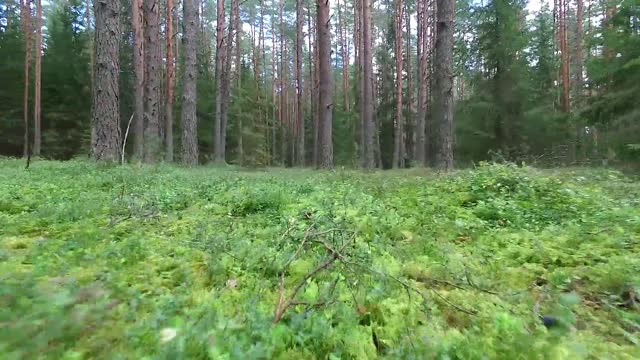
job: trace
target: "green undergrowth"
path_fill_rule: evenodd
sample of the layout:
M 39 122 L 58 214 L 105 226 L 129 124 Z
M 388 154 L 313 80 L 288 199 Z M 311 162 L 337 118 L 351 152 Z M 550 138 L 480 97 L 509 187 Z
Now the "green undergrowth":
M 169 165 L 112 167 L 80 161 L 56 162 L 36 161 L 27 172 L 21 160 L 0 161 L 0 353 L 3 359 L 460 359 L 639 359 L 640 319 L 640 183 L 615 171 L 578 169 L 544 171 L 507 165 L 486 165 L 449 175 L 413 170 L 382 172 L 287 170 L 248 171 L 203 167 L 191 170 Z M 555 325 L 547 329 L 539 317 L 553 318 Z

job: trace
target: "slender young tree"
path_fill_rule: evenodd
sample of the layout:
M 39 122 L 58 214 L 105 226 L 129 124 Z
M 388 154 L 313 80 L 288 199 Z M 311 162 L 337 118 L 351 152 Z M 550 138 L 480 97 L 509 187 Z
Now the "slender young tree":
M 425 47 L 425 40 L 427 25 L 427 2 L 418 0 L 417 3 L 417 44 L 418 78 L 417 107 L 415 123 L 415 143 L 414 156 L 416 161 L 419 166 L 427 166 L 426 150 L 425 107 L 427 103 L 427 91 L 428 53 Z
M 41 70 L 42 48 L 42 7 L 41 0 L 36 0 L 36 36 L 35 59 L 35 80 L 34 103 L 34 138 L 33 155 L 40 155 L 41 149 Z
M 330 28 L 330 11 L 329 0 L 316 0 L 317 18 L 318 63 L 319 73 L 319 132 L 320 154 L 319 165 L 323 168 L 329 168 L 333 167 L 332 119 L 332 110 L 333 106 L 332 91 Z
M 396 100 L 394 136 L 394 145 L 393 162 L 392 166 L 395 168 L 400 168 L 404 167 L 404 130 L 402 106 L 403 102 L 402 96 L 403 94 L 403 84 L 402 80 L 403 72 L 402 42 L 403 28 L 403 11 L 404 9 L 402 0 L 396 0 L 396 10 L 394 26 L 395 28 L 395 43 L 396 77 Z
M 224 86 L 224 69 L 226 50 L 226 41 L 224 33 L 225 25 L 225 13 L 224 0 L 217 0 L 217 14 L 216 37 L 215 77 L 216 85 L 215 113 L 214 132 L 214 162 L 225 162 L 225 150 L 223 147 L 224 142 L 222 138 L 223 136 L 223 108 L 225 87 Z
M 279 0 L 279 48 L 280 46 L 279 54 L 280 58 L 278 80 L 279 95 L 278 102 L 278 118 L 281 131 L 280 142 L 281 147 L 280 154 L 282 165 L 286 167 L 286 146 L 287 142 L 286 133 L 286 104 L 285 77 L 285 61 L 286 61 L 284 25 L 284 0 Z
M 276 116 L 277 110 L 277 85 L 276 52 L 276 35 L 275 16 L 271 15 L 271 38 L 272 42 L 271 51 L 271 61 L 272 69 L 271 73 L 272 96 L 271 133 L 271 161 L 273 165 L 276 159 L 277 148 L 276 127 L 277 120 Z M 275 8 L 275 0 L 271 0 L 272 8 Z
M 24 138 L 23 153 L 24 157 L 28 157 L 30 152 L 29 145 L 29 91 L 30 83 L 29 79 L 30 69 L 31 47 L 31 19 L 30 0 L 21 0 L 21 23 L 24 41 L 24 84 L 23 107 L 24 133 Z
M 119 120 L 120 116 L 119 105 L 119 50 L 120 28 L 120 4 L 118 0 L 94 0 L 95 26 L 95 39 L 94 43 L 95 61 L 94 67 L 95 73 L 92 95 L 92 123 L 91 150 L 92 158 L 96 160 L 113 161 L 119 160 L 121 142 Z
M 437 22 L 435 52 L 435 114 L 435 118 L 439 123 L 439 150 L 437 161 L 439 167 L 446 170 L 453 170 L 453 62 L 452 63 L 455 4 L 455 0 L 437 0 L 437 14 L 436 16 Z
M 304 118 L 303 95 L 302 70 L 303 55 L 302 50 L 304 40 L 303 31 L 304 14 L 303 9 L 303 0 L 296 0 L 296 67 L 295 71 L 296 85 L 296 124 L 298 137 L 297 142 L 297 158 L 296 162 L 298 166 L 305 166 L 305 131 Z
M 144 75 L 145 71 L 144 58 L 144 51 L 143 2 L 142 0 L 133 0 L 132 7 L 132 20 L 133 38 L 133 58 L 135 79 L 134 100 L 134 147 L 134 156 L 141 161 L 144 155 L 144 105 L 145 101 L 144 94 Z
M 145 64 L 146 68 L 145 79 L 145 93 L 146 101 L 145 108 L 146 122 L 144 132 L 144 136 L 145 162 L 156 162 L 160 155 L 162 142 L 161 140 L 160 111 L 160 100 L 161 56 L 160 33 L 159 0 L 147 0 L 144 7 L 146 45 L 145 43 Z
M 196 92 L 197 74 L 196 49 L 197 45 L 198 9 L 197 0 L 183 0 L 183 44 L 184 60 L 183 81 L 182 114 L 181 120 L 182 128 L 182 163 L 191 166 L 197 165 L 198 161 L 197 122 L 196 104 L 197 96 Z

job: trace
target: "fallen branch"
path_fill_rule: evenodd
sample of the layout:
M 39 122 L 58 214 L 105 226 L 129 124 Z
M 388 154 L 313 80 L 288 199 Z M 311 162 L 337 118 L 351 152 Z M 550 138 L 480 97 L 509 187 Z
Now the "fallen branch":
M 365 265 L 355 262 L 348 262 L 354 265 L 358 266 L 372 273 L 376 274 L 380 276 L 387 277 L 395 281 L 404 287 L 407 291 L 411 290 L 421 296 L 425 305 L 427 302 L 427 298 L 425 294 L 417 288 L 412 286 L 403 280 L 393 275 L 378 271 L 379 270 L 372 269 Z M 465 313 L 469 315 L 475 315 L 478 313 L 474 310 L 470 310 L 463 308 L 456 304 L 452 302 L 437 291 L 432 288 L 428 289 L 435 294 L 439 298 L 450 306 L 459 311 Z
M 343 256 L 339 253 L 355 240 L 355 232 L 351 237 L 338 251 L 334 251 L 328 258 L 314 269 L 306 274 L 302 280 L 298 283 L 286 300 L 285 301 L 284 288 L 284 272 L 281 273 L 279 298 L 275 310 L 273 322 L 275 324 L 279 322 L 286 311 L 286 310 L 296 302 L 295 297 L 297 294 L 307 282 L 310 279 L 322 271 L 330 267 L 337 259 Z

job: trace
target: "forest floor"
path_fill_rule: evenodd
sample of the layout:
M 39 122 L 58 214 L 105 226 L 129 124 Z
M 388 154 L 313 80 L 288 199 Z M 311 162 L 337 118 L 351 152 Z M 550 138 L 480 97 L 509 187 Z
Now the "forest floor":
M 81 161 L 59 162 L 37 161 L 25 172 L 23 160 L 0 160 L 0 353 L 3 359 L 371 359 L 375 358 L 520 359 L 640 359 L 640 182 L 615 171 L 602 169 L 539 170 L 505 165 L 487 165 L 442 176 L 425 170 L 373 172 L 349 171 L 277 170 L 251 171 L 205 167 L 186 169 L 175 166 L 101 166 Z

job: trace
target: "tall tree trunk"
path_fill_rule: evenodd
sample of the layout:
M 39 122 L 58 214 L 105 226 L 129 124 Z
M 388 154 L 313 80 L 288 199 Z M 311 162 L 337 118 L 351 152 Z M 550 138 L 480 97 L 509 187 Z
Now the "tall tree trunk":
M 144 82 L 145 67 L 144 62 L 144 34 L 143 4 L 142 0 L 133 0 L 132 9 L 132 17 L 133 39 L 134 43 L 133 52 L 133 58 L 135 78 L 134 103 L 135 101 L 134 126 L 134 154 L 137 159 L 142 159 L 144 154 Z
M 144 135 L 145 161 L 152 163 L 158 160 L 160 155 L 162 146 L 160 116 L 160 100 L 161 94 L 160 90 L 161 66 L 160 25 L 159 6 L 159 0 L 148 0 L 144 2 L 145 18 L 145 34 L 146 38 L 145 51 L 145 58 L 146 72 L 145 77 L 146 87 L 145 92 L 146 102 L 145 106 L 146 124 L 144 131 Z
M 354 83 L 353 88 L 355 103 L 358 107 L 359 117 L 357 121 L 354 121 L 356 138 L 357 154 L 357 162 L 361 168 L 365 166 L 364 162 L 365 156 L 364 148 L 365 140 L 365 127 L 363 122 L 364 118 L 363 114 L 362 81 L 363 70 L 362 63 L 362 10 L 362 0 L 356 0 L 353 8 L 354 10 Z
M 286 55 L 284 27 L 284 0 L 280 0 L 279 5 L 279 37 L 280 53 L 279 76 L 278 75 L 279 83 L 279 101 L 278 112 L 279 126 L 281 130 L 281 135 L 280 139 L 281 151 L 280 150 L 282 165 L 286 167 L 287 129 L 286 130 L 287 107 L 285 85 L 285 76 L 286 72 L 285 67 Z
M 33 155 L 40 155 L 41 149 L 41 69 L 42 47 L 42 7 L 41 0 L 36 0 L 36 36 L 35 59 L 35 83 L 34 106 L 34 138 Z
M 447 170 L 453 170 L 453 68 L 452 63 L 455 4 L 455 0 L 437 0 L 437 22 L 435 52 L 435 110 L 436 118 L 439 123 L 439 151 L 437 161 L 440 168 Z
M 239 0 L 232 0 L 232 14 L 233 22 L 232 26 L 234 30 L 234 37 L 233 44 L 235 52 L 234 77 L 234 82 L 233 86 L 237 89 L 241 88 L 240 87 L 241 75 L 241 42 L 242 30 L 240 14 L 240 9 Z
M 342 62 L 342 82 L 344 101 L 344 108 L 346 112 L 350 112 L 349 89 L 349 77 L 348 72 L 349 62 L 349 58 L 347 54 L 346 38 L 344 29 L 346 25 L 344 24 L 343 17 L 343 12 L 339 0 L 337 5 L 338 17 L 338 32 L 340 51 Z
M 332 119 L 332 110 L 333 106 L 332 93 L 332 83 L 331 64 L 330 11 L 329 0 L 316 0 L 317 8 L 317 31 L 318 53 L 319 83 L 319 132 L 320 154 L 319 165 L 323 168 L 329 168 L 333 167 Z
M 318 104 L 317 99 L 317 54 L 316 49 L 317 47 L 314 41 L 315 25 L 311 25 L 313 20 L 311 3 L 309 0 L 307 21 L 309 36 L 309 47 L 308 51 L 309 61 L 309 74 L 310 82 L 309 89 L 310 107 L 312 116 L 313 134 L 313 166 L 319 166 L 318 159 L 318 117 L 317 108 Z
M 235 58 L 234 87 L 236 92 L 240 91 L 241 85 L 241 33 L 242 28 L 241 23 L 239 1 L 237 0 L 233 0 L 232 5 L 232 9 L 233 27 L 235 30 L 233 43 L 235 44 Z M 242 116 L 238 116 L 237 120 L 238 122 L 238 156 L 240 164 L 244 164 L 244 154 L 243 131 L 244 128 Z M 258 59 L 254 63 L 254 68 L 257 68 Z M 251 42 L 255 46 L 254 38 L 252 35 Z M 253 30 L 253 21 L 250 26 Z M 256 59 L 258 56 L 256 50 Z
M 304 16 L 303 7 L 303 0 L 296 0 L 296 69 L 295 73 L 297 92 L 296 110 L 297 134 L 298 139 L 297 158 L 296 162 L 298 166 L 305 166 L 305 130 L 304 117 L 303 94 L 302 71 L 303 54 L 302 49 L 304 40 L 303 29 Z
M 365 138 L 363 142 L 364 150 L 364 159 L 363 163 L 364 167 L 370 169 L 375 167 L 376 161 L 375 157 L 376 137 L 376 126 L 373 114 L 373 72 L 372 49 L 371 5 L 371 0 L 362 0 L 361 14 L 362 22 L 362 51 L 361 55 L 362 69 L 361 81 L 362 123 L 364 130 Z
M 402 0 L 396 0 L 395 29 L 395 43 L 396 77 L 396 107 L 394 135 L 394 145 L 393 162 L 392 166 L 395 168 L 400 168 L 404 167 L 404 129 L 402 109 L 403 102 L 402 97 L 403 92 L 402 77 L 403 72 L 402 69 L 403 62 L 402 51 L 402 43 L 403 27 L 402 23 L 403 19 L 403 11 L 404 9 Z
M 418 72 L 418 83 L 417 106 L 415 125 L 415 145 L 414 154 L 416 162 L 420 166 L 427 166 L 426 149 L 426 133 L 425 118 L 426 110 L 425 106 L 427 102 L 427 90 L 428 54 L 425 44 L 425 40 L 427 25 L 427 10 L 426 1 L 417 1 L 417 50 Z
M 406 101 L 407 105 L 407 128 L 405 132 L 406 139 L 405 142 L 405 150 L 407 152 L 407 158 L 411 159 L 415 159 L 413 153 L 415 141 L 415 128 L 414 130 L 415 124 L 411 122 L 414 120 L 413 88 L 413 71 L 411 65 L 411 23 L 410 21 L 411 17 L 407 2 L 405 2 L 406 30 L 406 62 L 407 84 L 407 97 Z
M 173 162 L 173 97 L 175 78 L 173 48 L 173 0 L 166 0 L 166 55 L 167 69 L 165 109 L 165 114 L 166 118 L 165 125 L 166 160 L 169 162 Z
M 584 81 L 583 72 L 583 42 L 584 32 L 583 25 L 584 5 L 583 0 L 576 0 L 576 51 L 575 55 L 576 57 L 575 61 L 576 65 L 576 93 L 579 100 L 582 96 L 583 92 Z
M 576 0 L 576 47 L 575 51 L 576 77 L 575 91 L 576 95 L 576 99 L 579 107 L 582 106 L 583 93 L 584 89 L 583 66 L 583 36 L 584 32 L 583 25 L 584 5 L 583 0 Z M 576 160 L 584 159 L 585 155 L 585 145 L 581 130 L 583 126 L 577 119 L 574 125 L 575 141 L 575 149 L 574 151 Z
M 30 84 L 29 77 L 30 72 L 31 44 L 31 19 L 30 0 L 21 0 L 21 22 L 24 41 L 24 85 L 23 106 L 24 136 L 23 153 L 24 157 L 28 157 L 30 152 L 29 145 L 29 88 Z
M 181 39 L 177 32 L 173 38 L 174 56 L 175 61 L 174 68 L 174 73 L 179 75 L 180 71 L 179 69 L 180 59 L 180 45 Z M 177 30 L 180 26 L 180 8 L 179 10 L 180 4 L 180 0 L 175 1 L 175 12 L 173 28 Z
M 197 165 L 199 156 L 197 134 L 197 117 L 196 108 L 197 95 L 196 91 L 197 77 L 197 62 L 196 58 L 197 38 L 198 7 L 197 0 L 183 0 L 183 44 L 184 60 L 183 81 L 182 112 L 181 120 L 182 134 L 182 163 L 191 166 Z
M 120 29 L 120 4 L 118 0 L 94 0 L 95 26 L 95 39 L 94 43 L 95 59 L 95 79 L 92 94 L 92 124 L 91 153 L 94 160 L 119 161 L 120 148 L 121 142 L 120 137 L 119 86 L 119 51 Z
M 224 84 L 224 75 L 226 47 L 226 41 L 224 33 L 225 23 L 225 13 L 224 0 L 217 0 L 217 14 L 216 37 L 215 79 L 216 83 L 216 104 L 214 130 L 214 162 L 225 162 L 225 153 L 223 137 L 223 113 L 224 93 L 225 89 Z
M 435 85 L 434 73 L 435 65 L 434 56 L 437 31 L 436 18 L 437 5 L 435 0 L 429 0 L 427 9 L 425 7 L 425 25 L 423 39 L 424 42 L 423 46 L 425 59 L 425 68 L 424 79 L 425 89 L 423 101 L 423 108 L 425 112 L 425 148 L 426 152 L 425 159 L 425 166 L 436 163 L 436 154 L 438 150 L 436 147 L 436 131 L 439 126 L 433 124 L 434 120 L 434 109 L 431 109 L 434 97 L 432 89 Z
M 561 55 L 561 71 L 562 85 L 561 108 L 563 112 L 568 113 L 571 111 L 570 107 L 570 103 L 569 60 L 570 62 L 567 41 L 568 34 L 567 29 L 567 18 L 566 14 L 567 10 L 567 5 L 566 0 L 558 0 L 558 29 L 559 43 Z
M 88 49 L 90 49 L 89 54 L 90 59 L 89 60 L 89 73 L 91 84 L 93 84 L 94 80 L 94 57 L 95 55 L 93 51 L 93 44 L 94 36 L 91 35 L 91 11 L 93 0 L 86 0 L 85 7 L 85 23 L 86 31 L 89 36 Z
M 254 65 L 254 81 L 259 82 L 260 76 L 262 72 L 260 66 L 261 62 L 264 60 L 264 56 L 263 51 L 264 45 L 264 0 L 260 0 L 259 5 L 260 9 L 259 18 L 258 45 L 258 50 L 255 58 Z
M 237 30 L 235 16 L 233 15 L 234 11 L 234 7 L 237 8 L 236 3 L 239 0 L 233 0 L 232 4 L 229 28 L 225 50 L 226 50 L 224 57 L 224 70 L 222 75 L 223 87 L 222 109 L 221 118 L 220 150 L 222 153 L 217 161 L 222 163 L 226 162 L 226 139 L 230 100 L 230 94 L 232 75 L 231 70 L 231 66 L 233 59 L 233 41 Z
M 277 81 L 276 76 L 277 72 L 276 65 L 276 46 L 275 23 L 275 16 L 271 16 L 271 31 L 272 45 L 271 49 L 272 77 L 272 109 L 271 132 L 272 139 L 271 148 L 271 159 L 272 165 L 276 159 L 277 149 L 276 126 L 277 120 L 276 116 L 277 108 Z M 271 0 L 273 8 L 275 5 L 275 0 Z

